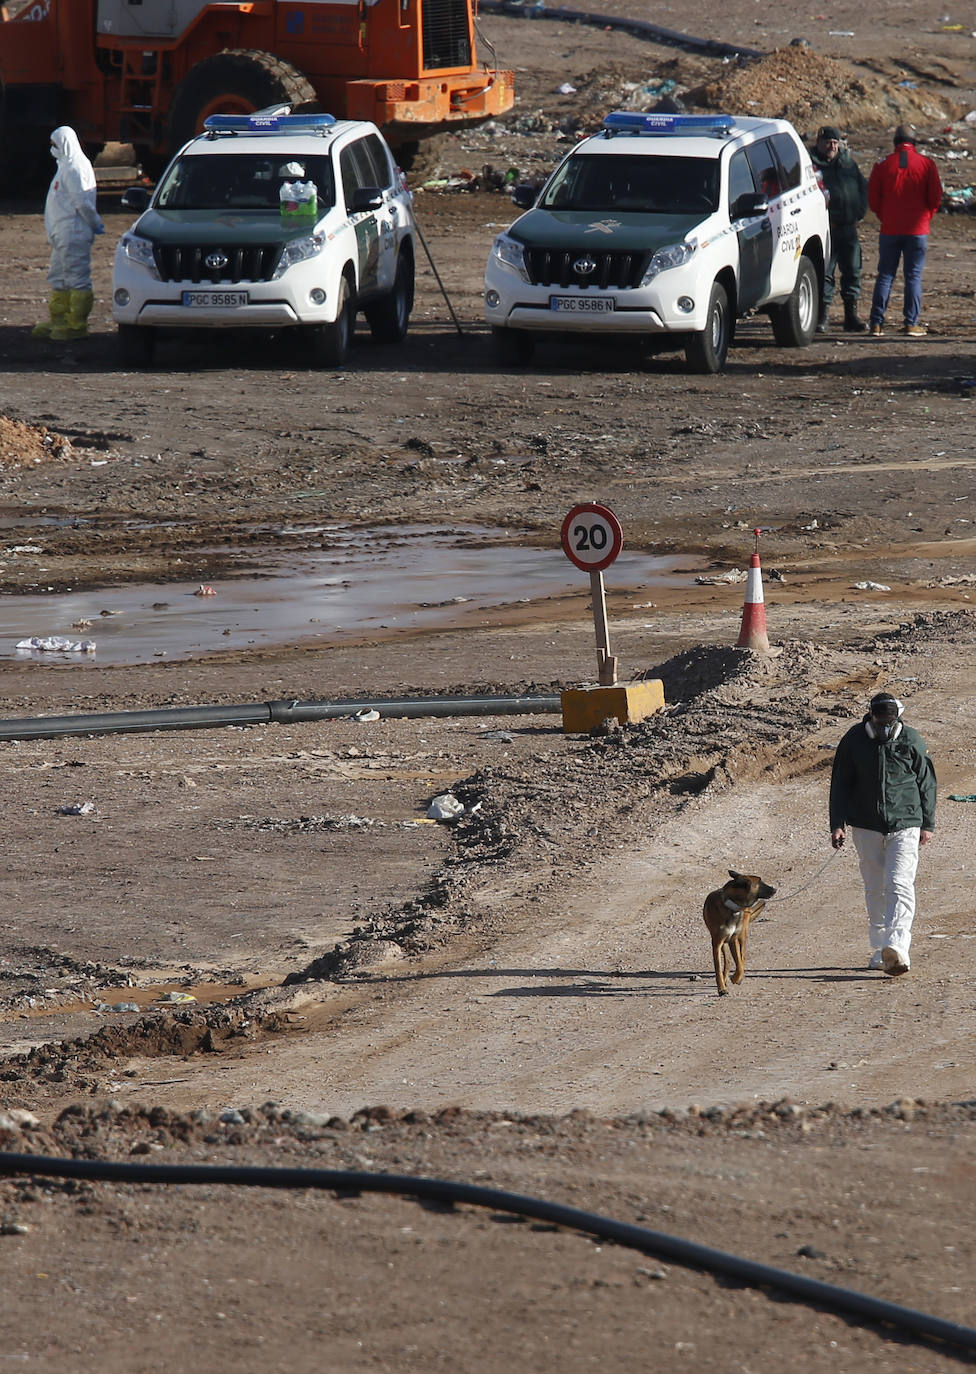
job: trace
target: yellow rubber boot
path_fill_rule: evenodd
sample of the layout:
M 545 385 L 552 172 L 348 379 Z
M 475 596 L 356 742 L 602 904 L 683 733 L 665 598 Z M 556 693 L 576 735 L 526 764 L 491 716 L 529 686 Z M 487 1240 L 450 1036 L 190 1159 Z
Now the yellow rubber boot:
M 70 290 L 51 290 L 49 301 L 49 319 L 38 324 L 32 330 L 32 337 L 44 338 L 50 336 L 54 328 L 65 325 L 69 308 Z
M 87 321 L 94 304 L 93 290 L 71 290 L 67 316 L 62 323 L 52 327 L 50 336 L 53 340 L 60 341 L 79 339 L 86 337 L 88 333 Z

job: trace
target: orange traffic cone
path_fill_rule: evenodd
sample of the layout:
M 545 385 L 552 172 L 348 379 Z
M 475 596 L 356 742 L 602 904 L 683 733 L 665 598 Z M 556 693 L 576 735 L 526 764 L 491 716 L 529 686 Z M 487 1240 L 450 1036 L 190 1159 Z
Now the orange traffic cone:
M 737 647 L 745 647 L 762 652 L 768 652 L 770 647 L 766 629 L 766 621 L 761 569 L 758 548 L 760 530 L 756 529 L 754 533 L 755 539 L 754 551 L 751 557 L 741 624 Z

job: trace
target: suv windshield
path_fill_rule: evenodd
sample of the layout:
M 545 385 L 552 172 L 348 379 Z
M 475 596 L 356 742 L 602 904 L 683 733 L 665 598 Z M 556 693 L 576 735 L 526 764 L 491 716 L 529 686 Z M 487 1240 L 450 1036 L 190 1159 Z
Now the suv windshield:
M 279 210 L 281 184 L 286 181 L 310 180 L 316 183 L 319 215 L 335 204 L 335 190 L 330 158 L 321 155 L 290 160 L 285 152 L 274 155 L 242 155 L 184 156 L 174 163 L 160 184 L 153 207 L 162 210 Z M 304 175 L 295 175 L 296 166 L 304 169 Z
M 718 202 L 719 160 L 669 156 L 582 154 L 569 158 L 555 174 L 540 203 L 543 208 L 555 211 L 629 211 L 647 213 L 700 215 L 716 210 Z

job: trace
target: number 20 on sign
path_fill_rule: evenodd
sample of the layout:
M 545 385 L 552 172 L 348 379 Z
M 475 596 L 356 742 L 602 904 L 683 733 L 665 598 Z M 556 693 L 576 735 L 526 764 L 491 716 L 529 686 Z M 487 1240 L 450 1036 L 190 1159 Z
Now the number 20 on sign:
M 598 680 L 601 685 L 613 685 L 616 681 L 616 660 L 610 653 L 603 572 L 617 557 L 623 545 L 622 527 L 612 511 L 602 504 L 591 503 L 574 506 L 564 519 L 561 530 L 561 544 L 568 558 L 578 567 L 590 575 L 598 664 Z

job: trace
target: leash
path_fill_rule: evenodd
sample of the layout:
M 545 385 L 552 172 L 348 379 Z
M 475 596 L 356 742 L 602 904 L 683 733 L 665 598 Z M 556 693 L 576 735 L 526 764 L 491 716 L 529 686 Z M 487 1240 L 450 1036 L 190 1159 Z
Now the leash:
M 766 899 L 767 904 L 774 902 L 790 900 L 810 887 L 840 853 L 841 849 L 832 850 L 829 857 L 824 863 L 811 877 L 808 881 L 791 892 Z

